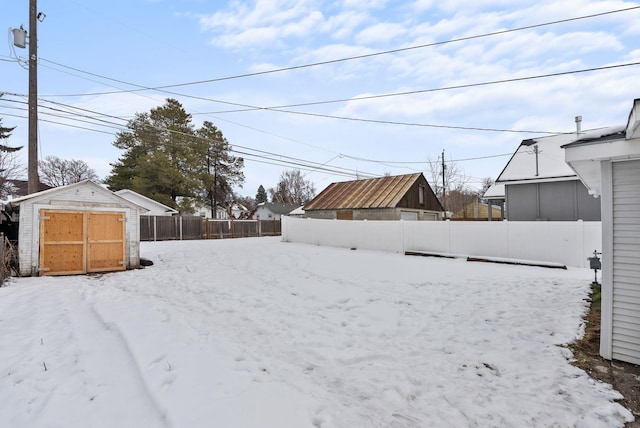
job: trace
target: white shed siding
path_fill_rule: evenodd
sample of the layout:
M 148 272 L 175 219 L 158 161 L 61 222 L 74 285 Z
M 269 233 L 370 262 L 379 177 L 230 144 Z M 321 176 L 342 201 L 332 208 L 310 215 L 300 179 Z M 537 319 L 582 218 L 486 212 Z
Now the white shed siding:
M 640 364 L 640 161 L 612 162 L 612 184 L 613 228 L 612 232 L 613 242 L 613 253 L 612 336 L 612 358 L 633 363 Z
M 126 213 L 126 224 L 125 229 L 127 268 L 137 267 L 139 263 L 139 220 L 140 208 L 107 190 L 91 182 L 83 182 L 34 194 L 30 197 L 18 199 L 20 207 L 19 230 L 19 250 L 20 272 L 22 276 L 38 275 L 40 226 L 39 217 L 40 209 L 122 212 Z

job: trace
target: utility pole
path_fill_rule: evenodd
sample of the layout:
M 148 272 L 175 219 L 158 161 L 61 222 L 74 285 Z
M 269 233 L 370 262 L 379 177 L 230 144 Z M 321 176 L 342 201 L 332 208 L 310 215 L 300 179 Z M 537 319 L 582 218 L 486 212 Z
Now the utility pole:
M 39 15 L 37 11 L 37 0 L 30 0 L 29 29 L 29 82 L 28 89 L 29 93 L 28 106 L 28 185 L 28 194 L 34 193 L 39 190 L 38 163 L 38 113 L 37 98 L 38 94 L 37 83 L 37 63 L 38 59 L 37 52 L 37 23 Z
M 442 155 L 442 193 L 443 207 L 445 211 L 444 217 L 446 218 L 447 216 L 446 203 L 446 190 L 445 173 L 446 167 L 444 155 L 445 150 L 443 148 Z

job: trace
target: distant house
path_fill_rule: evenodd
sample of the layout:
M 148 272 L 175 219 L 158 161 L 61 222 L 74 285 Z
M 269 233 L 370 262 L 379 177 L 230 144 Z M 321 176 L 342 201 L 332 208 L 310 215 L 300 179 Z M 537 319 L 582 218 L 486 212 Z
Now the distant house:
M 178 214 L 178 211 L 170 207 L 129 189 L 122 189 L 113 193 L 136 204 L 148 210 L 144 215 L 157 216 L 170 216 Z
M 598 136 L 586 135 L 564 146 L 566 162 L 574 169 L 592 196 L 600 196 L 602 211 L 602 286 L 600 354 L 605 358 L 640 364 L 640 99 L 635 99 L 626 124 L 620 128 L 622 132 L 603 132 Z
M 583 132 L 562 134 L 526 140 L 522 142 L 494 183 L 483 196 L 486 200 L 495 205 L 504 204 L 507 219 L 511 221 L 601 221 L 600 204 L 592 197 L 576 173 L 564 160 L 563 145 L 570 143 L 579 137 L 597 137 L 614 134 L 622 131 L 620 127 L 595 129 Z
M 454 220 L 489 220 L 489 204 L 480 202 L 477 198 L 474 202 L 468 204 L 460 210 L 455 213 L 451 218 Z M 491 205 L 491 214 L 492 219 L 497 219 L 501 217 L 502 213 L 502 206 Z
M 10 179 L 4 181 L 1 185 L 2 189 L 2 193 L 6 194 L 6 199 L 9 200 L 19 198 L 28 195 L 28 181 L 24 180 L 18 180 Z M 46 190 L 53 188 L 45 183 L 40 182 L 38 186 L 38 192 Z
M 294 210 L 299 207 L 299 205 L 293 204 L 271 203 L 263 202 L 258 204 L 254 214 L 253 218 L 257 218 L 261 220 L 280 220 L 282 215 L 287 215 Z
M 228 207 L 217 206 L 216 212 L 214 216 L 210 207 L 206 206 L 195 206 L 195 214 L 205 218 L 223 220 L 227 220 L 231 218 L 238 219 L 243 218 L 251 212 L 242 204 L 235 203 Z
M 306 216 L 311 218 L 349 220 L 440 220 L 444 209 L 421 172 L 407 175 L 393 176 L 387 176 L 378 178 L 332 183 L 311 201 L 304 206 Z

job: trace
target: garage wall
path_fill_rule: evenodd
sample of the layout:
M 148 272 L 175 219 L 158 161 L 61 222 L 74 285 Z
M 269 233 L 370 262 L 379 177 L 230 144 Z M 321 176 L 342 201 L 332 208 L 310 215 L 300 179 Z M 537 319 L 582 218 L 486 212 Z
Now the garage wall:
M 570 180 L 540 183 L 510 184 L 505 186 L 506 196 L 506 214 L 509 221 L 574 221 L 578 220 L 589 221 L 600 221 L 600 201 L 589 195 L 585 186 L 578 180 Z

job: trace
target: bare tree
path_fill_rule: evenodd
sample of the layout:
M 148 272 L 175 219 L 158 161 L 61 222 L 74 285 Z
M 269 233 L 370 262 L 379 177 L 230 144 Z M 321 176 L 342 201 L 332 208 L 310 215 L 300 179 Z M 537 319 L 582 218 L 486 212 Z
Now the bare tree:
M 481 199 L 484 195 L 487 191 L 495 182 L 491 177 L 485 177 L 482 182 L 481 188 L 479 189 L 478 194 Z
M 280 180 L 275 188 L 270 188 L 269 192 L 271 196 L 272 202 L 290 204 L 303 205 L 311 200 L 315 195 L 315 188 L 312 182 L 305 180 L 299 169 L 281 172 Z
M 468 183 L 469 179 L 466 175 L 463 168 L 455 161 L 450 159 L 443 162 L 442 158 L 432 159 L 430 156 L 427 160 L 427 174 L 430 179 L 429 182 L 434 192 L 447 211 L 455 212 L 463 207 L 467 197 L 463 194 L 471 193 L 468 188 Z M 444 184 L 443 181 L 443 165 L 444 167 Z
M 95 171 L 89 167 L 87 163 L 81 160 L 70 159 L 70 160 L 62 159 L 56 156 L 47 156 L 45 159 L 39 162 L 40 176 L 41 181 L 49 186 L 56 187 L 62 186 L 78 182 L 87 179 L 95 181 L 99 181 L 98 177 Z
M 10 152 L 0 151 L 0 199 L 5 200 L 16 191 L 14 181 L 22 178 L 26 176 L 26 168 L 18 162 L 18 156 L 16 152 Z

